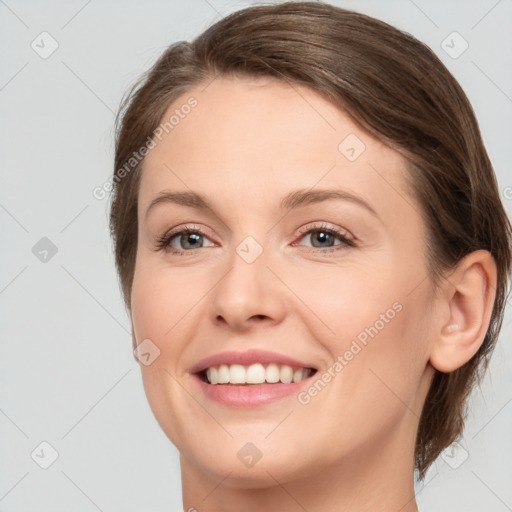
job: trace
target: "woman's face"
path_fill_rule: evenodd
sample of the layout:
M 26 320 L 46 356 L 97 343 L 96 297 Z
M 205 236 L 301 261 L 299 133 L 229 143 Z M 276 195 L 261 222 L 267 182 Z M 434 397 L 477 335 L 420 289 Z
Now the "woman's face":
M 221 77 L 186 92 L 171 105 L 162 122 L 176 115 L 145 158 L 139 193 L 137 258 L 131 299 L 134 339 L 148 349 L 141 368 L 147 398 L 159 424 L 181 453 L 183 465 L 219 481 L 229 473 L 231 485 L 263 486 L 273 478 L 280 483 L 337 468 L 337 476 L 346 463 L 352 474 L 388 464 L 388 475 L 404 465 L 412 474 L 414 441 L 419 416 L 432 374 L 428 363 L 434 311 L 425 257 L 425 227 L 417 204 L 405 187 L 403 157 L 362 131 L 347 115 L 308 89 L 269 79 L 233 79 Z M 205 383 L 205 367 L 215 367 L 207 374 L 221 383 Z

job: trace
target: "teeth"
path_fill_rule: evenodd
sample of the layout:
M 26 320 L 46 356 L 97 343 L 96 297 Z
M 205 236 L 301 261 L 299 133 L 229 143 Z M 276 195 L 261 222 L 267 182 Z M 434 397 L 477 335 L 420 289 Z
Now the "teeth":
M 207 377 L 210 383 L 213 384 L 217 384 L 218 382 L 218 372 L 216 368 L 214 367 L 207 369 Z
M 280 376 L 280 372 L 279 367 L 275 364 L 270 364 L 267 366 L 266 373 L 266 382 L 271 383 L 275 383 L 279 382 Z
M 280 370 L 280 381 L 284 383 L 291 383 L 293 379 L 293 373 L 294 375 L 293 369 L 289 366 L 282 366 Z
M 237 384 L 242 384 L 246 382 L 246 371 L 244 367 L 245 366 L 234 364 L 236 365 L 231 365 L 229 369 L 230 375 L 230 383 Z
M 228 365 L 224 364 L 217 367 L 211 367 L 206 370 L 206 378 L 210 384 L 249 384 L 276 383 L 280 382 L 284 383 L 299 382 L 311 376 L 312 370 L 304 368 L 299 368 L 295 369 L 287 365 L 279 365 L 272 363 L 265 366 L 259 363 L 255 363 L 247 367 L 239 364 Z
M 230 371 L 228 366 L 226 365 L 221 365 L 218 369 L 217 375 L 218 381 L 219 384 L 223 384 L 231 382 L 230 381 Z
M 248 367 L 247 371 L 245 373 L 245 369 L 243 366 L 245 374 L 245 381 L 241 383 L 256 384 L 264 383 L 266 379 L 266 371 L 263 365 L 258 363 L 259 364 L 254 364 Z M 230 382 L 233 383 L 233 381 Z
M 303 371 L 302 369 L 298 369 L 294 372 L 293 377 L 293 382 L 300 382 L 302 379 L 303 381 Z

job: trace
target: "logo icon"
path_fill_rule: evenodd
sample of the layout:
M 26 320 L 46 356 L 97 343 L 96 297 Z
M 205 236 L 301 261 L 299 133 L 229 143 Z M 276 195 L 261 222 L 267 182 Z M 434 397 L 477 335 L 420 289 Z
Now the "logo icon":
M 248 442 L 237 452 L 237 456 L 240 461 L 249 469 L 253 467 L 262 457 L 262 453 L 252 442 Z
M 58 248 L 51 240 L 46 237 L 42 237 L 32 248 L 32 252 L 42 263 L 46 263 L 52 259 L 54 255 L 58 252 Z
M 31 44 L 31 48 L 43 59 L 47 59 L 58 49 L 59 45 L 57 41 L 47 31 L 43 31 L 33 40 Z
M 237 254 L 248 263 L 252 263 L 263 253 L 263 248 L 252 236 L 248 236 L 237 246 L 236 250 Z
M 134 350 L 134 354 L 137 358 L 143 365 L 148 366 L 152 364 L 160 355 L 160 350 L 156 344 L 149 339 L 144 339 Z
M 452 59 L 456 59 L 460 57 L 467 49 L 469 47 L 469 43 L 463 38 L 461 34 L 456 31 L 452 31 L 441 43 L 441 47 Z
M 469 456 L 468 452 L 457 442 L 454 442 L 446 448 L 441 454 L 441 458 L 453 469 L 456 469 L 462 465 L 466 461 Z
M 31 456 L 34 461 L 43 469 L 47 469 L 58 459 L 59 455 L 57 451 L 49 442 L 43 441 L 32 451 Z
M 346 136 L 339 145 L 338 148 L 339 152 L 344 155 L 347 160 L 353 162 L 365 151 L 366 147 L 362 140 L 353 133 Z

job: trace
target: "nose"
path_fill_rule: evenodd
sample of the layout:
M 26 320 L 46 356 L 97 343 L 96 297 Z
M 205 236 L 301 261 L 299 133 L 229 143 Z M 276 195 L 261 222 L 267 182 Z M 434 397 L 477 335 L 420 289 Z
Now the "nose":
M 275 325 L 280 323 L 285 316 L 286 306 L 286 289 L 281 280 L 276 277 L 276 272 L 268 266 L 269 260 L 267 248 L 255 261 L 248 262 L 235 251 L 230 261 L 230 267 L 210 293 L 210 313 L 212 322 L 237 331 L 245 331 L 257 325 Z

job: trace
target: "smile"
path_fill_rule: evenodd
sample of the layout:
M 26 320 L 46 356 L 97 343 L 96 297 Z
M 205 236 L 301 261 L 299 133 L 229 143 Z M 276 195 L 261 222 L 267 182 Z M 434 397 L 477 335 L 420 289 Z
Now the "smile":
M 259 350 L 249 350 L 244 352 L 226 352 L 217 354 L 202 360 L 189 370 L 200 389 L 206 398 L 215 402 L 232 407 L 254 407 L 263 406 L 273 402 L 296 394 L 302 390 L 317 372 L 317 368 L 293 359 L 281 354 Z
M 222 384 L 234 384 L 243 385 L 247 384 L 251 385 L 264 383 L 273 384 L 280 382 L 286 384 L 300 382 L 310 376 L 315 371 L 310 368 L 299 368 L 286 365 L 254 363 L 249 366 L 238 364 L 214 366 L 210 367 L 203 372 L 202 375 L 206 382 L 213 385 Z

